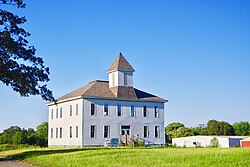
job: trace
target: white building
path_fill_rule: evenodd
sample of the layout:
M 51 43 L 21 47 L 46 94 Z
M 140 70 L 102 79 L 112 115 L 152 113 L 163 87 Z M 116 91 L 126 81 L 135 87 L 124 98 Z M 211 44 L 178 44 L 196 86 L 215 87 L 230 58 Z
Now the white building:
M 86 85 L 78 89 L 59 98 L 52 102 L 48 103 L 49 109 L 49 127 L 48 146 L 81 146 L 104 145 L 106 139 L 118 138 L 120 139 L 125 136 L 130 137 L 137 134 L 142 140 L 146 144 L 161 145 L 165 145 L 164 116 L 164 103 L 168 101 L 164 99 L 140 90 L 133 87 L 133 74 L 134 70 L 120 52 L 108 71 L 109 81 L 100 81 L 98 80 L 90 82 Z
M 198 146 L 205 147 L 211 146 L 211 140 L 215 138 L 217 139 L 219 146 L 219 147 L 224 148 L 234 147 L 240 144 L 240 140 L 241 140 L 247 137 L 245 136 L 190 136 L 188 137 L 173 138 L 172 141 L 172 145 L 175 145 L 181 147 L 194 147 Z

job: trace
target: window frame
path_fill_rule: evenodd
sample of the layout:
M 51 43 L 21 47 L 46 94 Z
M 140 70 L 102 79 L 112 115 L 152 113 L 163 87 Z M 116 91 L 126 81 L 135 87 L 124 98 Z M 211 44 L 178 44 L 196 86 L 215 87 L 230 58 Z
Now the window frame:
M 72 116 L 72 112 L 73 108 L 72 110 L 72 105 L 70 105 L 70 117 Z
M 92 116 L 96 115 L 96 104 L 95 103 L 91 103 L 90 108 L 90 115 Z M 93 109 L 93 110 L 92 111 L 92 109 Z
M 131 105 L 130 110 L 130 117 L 136 117 L 136 109 L 134 105 Z M 132 115 L 132 113 L 133 113 L 133 114 Z
M 58 138 L 58 128 L 56 128 L 56 138 Z
M 51 128 L 51 139 L 53 139 L 53 128 Z
M 117 106 L 117 115 L 118 117 L 122 116 L 122 107 L 119 103 Z M 119 109 L 120 111 L 120 116 L 119 113 Z
M 106 138 L 110 138 L 110 125 L 104 125 L 103 128 L 103 137 Z M 107 129 L 106 130 L 106 128 L 107 128 Z
M 160 126 L 155 126 L 155 138 L 160 138 Z
M 76 104 L 76 116 L 78 116 L 78 104 Z
M 58 119 L 58 108 L 56 108 L 56 119 Z
M 62 118 L 62 107 L 60 107 L 60 118 Z
M 97 129 L 96 125 L 90 125 L 90 138 L 96 138 L 96 127 Z M 94 128 L 92 132 L 92 126 Z M 93 135 L 92 137 L 92 133 L 93 131 Z
M 148 117 L 148 107 L 147 106 L 143 106 L 143 116 L 144 118 Z
M 149 138 L 149 126 L 148 125 L 143 126 L 143 138 Z M 145 128 L 147 128 L 145 129 Z M 145 134 L 147 134 L 145 135 Z M 146 131 L 145 130 L 146 130 Z
M 108 104 L 104 104 L 103 109 L 103 115 L 105 116 L 109 116 L 109 105 Z M 106 113 L 106 114 L 105 115 L 105 113 Z
M 53 119 L 53 109 L 51 109 L 51 119 Z
M 78 132 L 79 134 L 78 126 L 76 126 L 76 137 L 77 139 L 79 135 Z
M 70 128 L 70 132 L 69 136 L 71 139 L 73 135 L 72 134 L 72 129 L 73 129 L 71 125 Z
M 62 127 L 60 127 L 59 133 L 59 137 L 62 138 Z
M 154 116 L 155 118 L 159 118 L 159 110 L 158 106 L 155 106 L 154 109 Z

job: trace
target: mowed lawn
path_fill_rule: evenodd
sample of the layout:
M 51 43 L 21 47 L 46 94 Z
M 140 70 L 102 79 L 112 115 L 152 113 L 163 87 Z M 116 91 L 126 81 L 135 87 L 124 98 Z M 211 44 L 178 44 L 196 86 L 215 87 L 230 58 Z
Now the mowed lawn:
M 206 166 L 223 166 L 227 167 L 229 166 L 236 167 L 240 166 L 245 167 L 250 166 L 250 149 L 234 148 L 224 148 L 226 149 L 218 148 L 138 148 L 130 149 L 118 148 L 114 149 L 96 148 L 70 149 L 51 149 L 47 148 L 47 149 L 20 150 L 8 151 L 4 151 L 0 152 L 0 157 L 11 157 L 32 164 L 36 166 L 45 167 L 52 167 L 56 166 L 60 167 L 103 166 L 112 166 L 116 167 L 133 166 L 139 166 L 143 167 L 148 166 L 168 166 L 172 167 L 179 166 L 184 167 L 191 166 L 189 167 L 197 166 L 201 167 Z

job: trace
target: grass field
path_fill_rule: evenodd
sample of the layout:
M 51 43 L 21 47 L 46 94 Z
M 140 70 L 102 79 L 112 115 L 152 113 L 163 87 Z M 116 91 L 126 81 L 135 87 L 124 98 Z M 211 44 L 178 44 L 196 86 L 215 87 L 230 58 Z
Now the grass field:
M 23 149 L 4 151 L 0 151 L 0 157 L 4 157 L 13 158 L 32 164 L 36 166 L 47 167 L 59 166 L 60 167 L 93 166 L 113 166 L 117 167 L 122 166 L 139 166 L 143 167 L 148 166 L 166 166 L 174 167 L 176 166 L 187 167 L 200 166 L 198 167 L 209 166 L 223 166 L 227 167 L 229 166 L 236 167 L 240 166 L 245 167 L 250 166 L 250 149 L 234 148 L 229 148 L 225 149 L 219 148 L 141 148 L 129 149 L 119 148 L 115 149 L 95 148 L 71 149 L 51 149 L 47 148 L 43 149 L 32 148 L 30 149 Z

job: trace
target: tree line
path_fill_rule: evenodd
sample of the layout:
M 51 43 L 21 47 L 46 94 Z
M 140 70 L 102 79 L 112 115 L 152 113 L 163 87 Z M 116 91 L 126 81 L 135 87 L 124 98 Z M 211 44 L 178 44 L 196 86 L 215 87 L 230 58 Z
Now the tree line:
M 48 123 L 46 122 L 43 123 L 37 126 L 37 130 L 36 131 L 32 128 L 28 128 L 28 130 L 24 129 L 25 128 L 21 129 L 20 127 L 16 126 L 11 126 L 10 128 L 6 129 L 1 133 L 0 134 L 0 144 L 5 144 L 16 145 L 23 144 L 32 145 L 36 145 L 42 147 L 44 147 L 48 145 Z
M 172 139 L 173 138 L 174 138 L 199 135 L 208 135 L 227 136 L 250 136 L 250 123 L 245 121 L 237 122 L 233 123 L 232 125 L 227 122 L 223 121 L 211 120 L 209 120 L 206 125 L 188 128 L 184 124 L 177 122 L 172 123 L 170 124 L 165 128 L 166 140 L 167 143 L 171 143 Z

